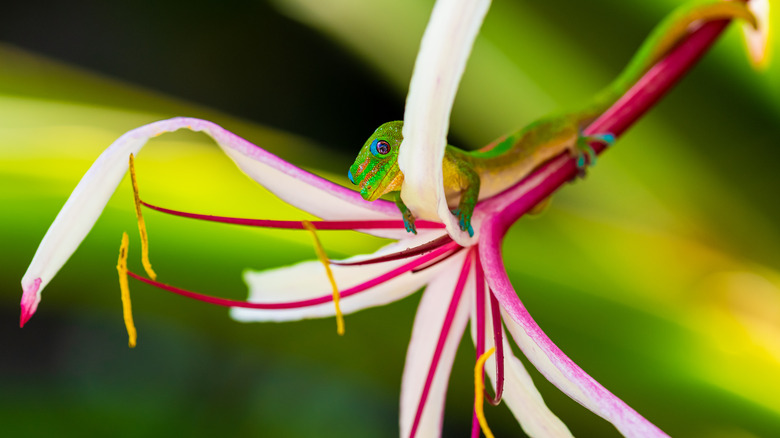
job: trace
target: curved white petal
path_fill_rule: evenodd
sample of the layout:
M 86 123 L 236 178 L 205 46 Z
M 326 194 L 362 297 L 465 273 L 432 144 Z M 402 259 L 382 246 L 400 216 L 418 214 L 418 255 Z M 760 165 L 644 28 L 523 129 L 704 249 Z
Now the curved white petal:
M 666 437 L 667 435 L 588 375 L 557 347 L 535 322 L 519 299 L 507 276 L 500 252 L 500 240 L 503 234 L 495 228 L 495 221 L 487 221 L 482 229 L 482 238 L 480 242 L 480 257 L 489 284 L 501 306 L 504 323 L 523 353 L 546 378 L 557 387 L 576 401 L 613 424 L 625 437 Z
M 48 230 L 37 250 L 31 263 L 21 281 L 24 292 L 22 300 L 23 321 L 34 313 L 40 299 L 41 291 L 65 263 L 91 229 L 118 185 L 128 169 L 128 159 L 130 154 L 137 154 L 149 138 L 158 133 L 153 123 L 132 131 L 123 135 L 101 154 L 82 178 Z
M 490 4 L 490 0 L 438 0 L 435 5 L 418 53 L 405 109 L 402 146 L 399 152 L 398 163 L 404 177 L 401 195 L 405 203 L 417 217 L 431 219 L 438 218 L 445 224 L 450 235 L 463 246 L 468 246 L 476 241 L 460 230 L 456 220 L 449 210 L 443 186 L 442 161 L 446 144 L 450 114 L 459 82 L 462 75 L 475 38 Z
M 326 220 L 340 220 L 401 219 L 400 213 L 394 203 L 381 200 L 370 202 L 363 200 L 359 193 L 305 171 L 289 163 L 211 122 L 197 119 L 172 119 L 178 126 L 171 130 L 185 127 L 194 131 L 204 132 L 215 140 L 218 144 L 243 172 L 287 203 Z M 366 232 L 379 236 L 401 239 L 409 235 L 403 228 L 393 230 L 370 230 Z
M 502 327 L 502 338 L 504 361 L 504 388 L 502 401 L 506 403 L 525 432 L 531 437 L 572 437 L 571 433 L 566 426 L 546 405 L 521 361 L 513 355 L 505 333 Z M 485 309 L 487 326 L 485 330 L 485 351 L 489 350 L 495 346 L 492 328 L 492 312 L 488 304 Z M 496 354 L 492 354 L 485 363 L 485 370 L 494 388 L 496 387 Z M 476 346 L 476 306 L 472 306 L 471 327 L 471 334 Z M 486 302 L 489 303 L 489 297 L 486 290 Z
M 748 7 L 755 16 L 758 23 L 758 28 L 756 29 L 745 23 L 742 24 L 742 28 L 743 34 L 747 47 L 749 58 L 754 67 L 761 69 L 766 67 L 768 63 L 770 43 L 770 7 L 769 0 L 749 0 Z
M 402 379 L 400 406 L 400 437 L 409 437 L 434 354 L 465 256 L 465 254 L 459 254 L 448 260 L 449 269 L 433 279 L 424 292 L 416 314 Z M 448 381 L 455 355 L 468 319 L 470 303 L 468 297 L 473 296 L 474 286 L 473 275 L 467 281 L 440 357 L 416 433 L 417 437 L 438 437 L 441 433 L 441 424 Z
M 365 202 L 358 193 L 311 174 L 292 165 L 211 122 L 192 118 L 175 118 L 149 124 L 125 133 L 103 152 L 82 178 L 46 233 L 21 283 L 24 291 L 22 300 L 23 322 L 34 312 L 40 300 L 41 291 L 65 263 L 91 229 L 128 169 L 128 158 L 130 154 L 137 154 L 150 138 L 180 129 L 200 130 L 213 138 L 244 172 L 288 203 L 323 218 L 332 220 L 401 219 L 397 209 L 393 204 L 385 201 Z M 371 230 L 372 234 L 387 237 L 404 238 L 407 232 L 400 230 Z
M 249 302 L 264 303 L 292 302 L 332 295 L 332 289 L 322 264 L 318 261 L 306 261 L 292 266 L 263 271 L 246 271 L 243 276 L 249 288 Z M 355 295 L 342 298 L 340 302 L 340 309 L 345 315 L 367 308 L 386 304 L 400 299 L 416 291 L 449 266 L 450 260 L 416 273 L 408 272 Z M 335 308 L 331 300 L 321 304 L 291 309 L 277 309 L 269 310 L 261 309 L 231 308 L 231 317 L 241 322 L 284 321 L 333 316 Z M 365 282 L 413 260 L 409 259 L 366 265 L 350 266 L 330 265 L 340 291 Z M 435 238 L 428 235 L 421 235 L 412 239 L 408 239 L 383 247 L 374 254 L 351 257 L 349 261 L 361 260 L 399 251 L 425 243 Z

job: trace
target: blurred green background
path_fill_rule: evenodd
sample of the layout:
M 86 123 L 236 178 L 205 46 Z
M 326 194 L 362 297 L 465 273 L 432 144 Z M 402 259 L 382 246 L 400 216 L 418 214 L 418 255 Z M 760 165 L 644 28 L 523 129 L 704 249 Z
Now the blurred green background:
M 18 329 L 19 281 L 49 224 L 91 162 L 121 133 L 145 123 L 179 114 L 208 118 L 288 160 L 347 185 L 344 173 L 358 147 L 380 122 L 401 118 L 413 61 L 432 1 L 300 0 L 276 3 L 231 1 L 198 5 L 175 1 L 122 3 L 86 1 L 59 3 L 32 0 L 5 5 L 0 21 L 0 282 L 0 433 L 4 436 L 378 436 L 396 437 L 398 394 L 404 357 L 418 296 L 346 317 L 347 336 L 337 337 L 333 319 L 280 324 L 238 324 L 227 318 L 227 311 L 131 283 L 139 347 L 127 349 L 114 265 L 122 231 L 131 233 L 131 269 L 140 270 L 131 193 L 125 180 L 85 242 L 46 289 L 38 312 L 23 330 Z M 758 75 L 749 66 L 733 28 L 675 90 L 602 158 L 586 179 L 561 190 L 546 214 L 517 223 L 503 249 L 517 292 L 544 330 L 574 361 L 621 398 L 673 436 L 710 437 L 776 436 L 780 426 L 780 170 L 780 65 Z M 463 81 L 452 118 L 451 143 L 475 148 L 552 110 L 584 102 L 617 74 L 646 34 L 677 2 L 671 0 L 634 2 L 550 0 L 543 2 L 497 0 L 489 13 Z M 314 257 L 308 236 L 298 232 L 273 232 L 191 222 L 147 212 L 152 261 L 163 282 L 240 299 L 246 294 L 240 275 L 244 268 L 271 268 Z M 184 133 L 157 138 L 139 155 L 138 170 L 144 199 L 168 207 L 213 214 L 284 218 L 304 217 L 249 181 L 203 136 Z M 465 436 L 471 421 L 473 347 L 467 338 L 459 351 L 448 394 L 443 436 Z M 618 436 L 612 426 L 585 410 L 531 371 L 546 401 L 577 436 Z M 353 233 L 320 233 L 332 257 L 371 251 L 383 242 Z M 495 436 L 523 435 L 506 407 L 486 410 Z

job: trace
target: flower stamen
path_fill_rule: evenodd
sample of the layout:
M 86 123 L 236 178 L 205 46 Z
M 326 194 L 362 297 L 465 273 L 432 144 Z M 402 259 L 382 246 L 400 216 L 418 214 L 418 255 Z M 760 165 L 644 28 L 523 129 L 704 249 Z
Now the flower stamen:
M 482 431 L 486 438 L 494 438 L 485 418 L 483 409 L 484 405 L 483 401 L 484 393 L 484 365 L 486 361 L 495 351 L 495 347 L 492 348 L 484 353 L 477 359 L 474 371 L 475 383 L 475 413 Z
M 307 307 L 325 303 L 332 300 L 332 294 L 299 301 L 263 303 L 243 301 L 212 296 L 175 287 L 147 278 L 128 270 L 126 275 L 160 289 L 183 296 L 212 304 L 227 307 L 234 307 L 254 309 L 289 309 Z M 342 290 L 339 298 L 345 298 L 359 293 L 411 271 L 416 267 L 424 264 L 438 257 L 442 254 L 460 247 L 457 243 L 451 242 L 428 254 L 424 255 L 418 258 L 358 285 Z
M 123 309 L 123 315 L 124 321 L 128 335 L 128 344 L 130 348 L 136 347 L 137 333 L 133 320 L 130 296 L 129 292 L 127 263 L 129 240 L 127 233 L 124 231 L 122 238 L 117 266 L 117 270 L 119 275 L 119 279 Z
M 343 315 L 340 308 L 339 301 L 340 295 L 330 264 L 329 259 L 316 233 L 316 228 L 308 221 L 303 220 L 302 223 L 305 229 L 309 231 L 312 237 L 316 253 L 318 258 L 323 265 L 332 288 L 333 294 L 333 300 L 337 324 L 337 333 L 340 335 L 344 335 L 345 329 Z
M 142 246 L 142 262 L 144 269 L 149 277 L 156 280 L 156 274 L 152 269 L 149 258 L 148 237 L 144 219 L 141 210 L 141 203 L 135 170 L 134 163 L 134 158 L 133 154 L 129 154 L 129 169 L 131 178 L 134 200 L 135 209 Z
M 447 234 L 418 246 L 405 249 L 405 250 L 368 259 L 353 261 L 337 261 L 331 260 L 330 263 L 335 265 L 346 266 L 354 266 L 372 264 L 398 260 L 411 257 L 432 251 L 441 246 L 452 241 L 452 238 Z
M 284 229 L 304 229 L 302 221 L 298 220 L 280 220 L 239 218 L 186 212 L 165 208 L 140 200 L 141 205 L 160 212 L 176 216 L 213 222 L 258 227 Z M 309 222 L 318 230 L 346 230 L 355 231 L 371 229 L 404 229 L 404 224 L 402 220 L 352 220 L 346 221 L 317 220 Z M 437 222 L 421 220 L 414 223 L 418 229 L 443 229 L 444 225 Z

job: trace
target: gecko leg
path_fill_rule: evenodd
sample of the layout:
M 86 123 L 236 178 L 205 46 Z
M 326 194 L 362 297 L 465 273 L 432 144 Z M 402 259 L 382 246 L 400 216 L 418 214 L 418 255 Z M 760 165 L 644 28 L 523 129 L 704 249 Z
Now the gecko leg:
M 451 211 L 458 219 L 460 229 L 468 233 L 473 238 L 474 232 L 471 222 L 472 215 L 478 200 L 480 185 L 480 177 L 466 161 L 458 164 L 459 173 L 463 181 L 461 182 L 462 190 L 458 207 Z
M 586 166 L 592 166 L 596 164 L 597 157 L 595 152 L 589 143 L 594 142 L 604 143 L 607 146 L 611 146 L 615 141 L 615 136 L 610 133 L 605 133 L 601 134 L 595 134 L 587 136 L 580 135 L 577 140 L 575 149 L 576 151 L 574 155 L 578 169 L 584 174 L 584 170 Z
M 395 194 L 395 203 L 402 215 L 406 231 L 417 235 L 415 224 L 415 218 L 413 214 L 409 208 L 404 203 L 401 198 L 400 191 L 396 191 Z

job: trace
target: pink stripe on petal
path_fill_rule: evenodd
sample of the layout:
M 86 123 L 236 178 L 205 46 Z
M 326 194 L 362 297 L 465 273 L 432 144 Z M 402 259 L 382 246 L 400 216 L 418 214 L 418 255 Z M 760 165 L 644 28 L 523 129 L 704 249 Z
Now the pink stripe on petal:
M 416 434 L 434 377 L 452 325 L 468 275 L 470 271 L 470 266 L 473 262 L 474 257 L 473 252 L 470 252 L 465 259 L 456 285 L 443 323 L 440 332 L 439 337 L 427 375 L 426 379 L 417 407 L 415 416 L 409 437 L 413 438 Z
M 418 308 L 406 357 L 401 389 L 400 413 L 400 430 L 402 438 L 412 436 L 413 425 L 417 420 L 416 437 L 438 437 L 441 433 L 441 424 L 449 376 L 456 352 L 467 323 L 472 303 L 467 299 L 458 299 L 455 295 L 468 296 L 473 293 L 473 278 L 468 278 L 463 286 L 458 285 L 464 269 L 469 267 L 468 254 L 461 252 L 446 263 L 448 268 L 433 278 L 424 292 Z M 457 309 L 452 313 L 452 302 L 458 302 Z

